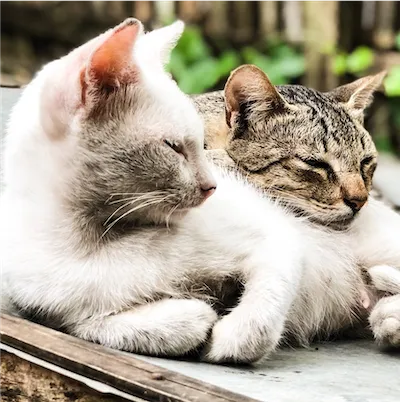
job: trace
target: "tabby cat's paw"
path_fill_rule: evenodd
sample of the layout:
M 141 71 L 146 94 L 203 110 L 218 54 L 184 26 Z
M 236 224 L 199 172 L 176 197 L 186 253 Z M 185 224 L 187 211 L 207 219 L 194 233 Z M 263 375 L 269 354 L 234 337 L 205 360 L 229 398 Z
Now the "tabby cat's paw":
M 275 349 L 279 341 L 280 334 L 276 331 L 271 331 L 265 326 L 255 321 L 250 320 L 245 317 L 238 319 L 235 315 L 231 313 L 220 320 L 213 328 L 211 337 L 203 352 L 203 360 L 213 363 L 229 363 L 246 364 L 253 363 L 264 357 Z
M 386 297 L 380 300 L 374 308 L 369 319 L 374 336 L 378 344 L 400 347 L 400 295 L 395 295 L 397 296 Z

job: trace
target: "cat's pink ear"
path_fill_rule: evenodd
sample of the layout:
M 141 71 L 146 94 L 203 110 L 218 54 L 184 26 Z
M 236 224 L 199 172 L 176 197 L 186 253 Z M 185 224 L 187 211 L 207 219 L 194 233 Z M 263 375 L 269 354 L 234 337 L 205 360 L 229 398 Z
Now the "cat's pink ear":
M 104 33 L 75 49 L 64 57 L 46 66 L 43 72 L 44 82 L 41 89 L 40 104 L 40 120 L 45 132 L 53 138 L 61 138 L 68 129 L 72 117 L 77 110 L 83 106 L 88 110 L 106 98 L 99 97 L 100 91 L 105 88 L 110 89 L 117 87 L 123 83 L 136 82 L 138 76 L 135 64 L 133 60 L 134 46 L 137 38 L 143 31 L 143 27 L 139 20 L 130 18 L 114 28 Z
M 253 111 L 252 120 L 259 118 L 265 119 L 267 113 L 284 110 L 289 106 L 278 92 L 265 73 L 260 69 L 253 65 L 243 65 L 232 72 L 225 86 L 225 94 L 226 120 L 229 127 L 232 127 L 238 113 L 243 111 L 243 106 L 250 106 L 249 112 Z
M 121 24 L 106 34 L 105 38 L 93 52 L 90 57 L 86 65 L 81 71 L 80 79 L 81 85 L 82 103 L 86 104 L 88 92 L 94 89 L 100 89 L 105 88 L 110 89 L 119 87 L 123 84 L 128 84 L 136 82 L 138 78 L 138 72 L 133 60 L 133 49 L 137 38 L 143 31 L 142 25 L 137 19 L 127 19 Z
M 386 74 L 386 70 L 375 75 L 371 75 L 357 80 L 349 84 L 338 87 L 329 93 L 335 100 L 345 105 L 354 117 L 362 120 L 364 111 L 371 103 L 373 99 L 373 93 L 381 86 Z

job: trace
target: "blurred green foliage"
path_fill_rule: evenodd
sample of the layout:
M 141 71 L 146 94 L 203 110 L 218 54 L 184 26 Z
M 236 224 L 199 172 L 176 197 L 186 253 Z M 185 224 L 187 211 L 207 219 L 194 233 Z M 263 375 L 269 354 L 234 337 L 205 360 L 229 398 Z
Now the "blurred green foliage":
M 169 70 L 182 90 L 188 94 L 197 94 L 222 88 L 232 70 L 243 64 L 255 64 L 264 71 L 275 85 L 281 85 L 294 82 L 305 73 L 305 58 L 301 51 L 294 47 L 277 40 L 263 44 L 259 43 L 254 47 L 247 46 L 240 49 L 230 49 L 219 52 L 214 50 L 206 41 L 198 27 L 194 26 L 187 26 L 181 38 L 172 53 L 169 65 Z M 366 46 L 361 46 L 348 53 L 343 52 L 330 48 L 324 52 L 331 58 L 333 71 L 337 76 L 348 75 L 359 77 L 367 74 L 374 63 L 377 56 L 374 50 Z M 400 130 L 400 116 L 398 112 L 400 91 L 400 65 L 391 68 L 384 82 L 386 96 L 393 97 L 387 101 L 387 106 L 395 128 Z M 379 150 L 394 151 L 387 125 L 383 125 L 374 137 Z M 396 37 L 396 47 L 400 51 L 400 32 Z
M 340 53 L 334 56 L 333 61 L 333 70 L 336 75 L 343 75 L 347 73 L 350 73 L 354 75 L 362 75 L 366 71 L 373 65 L 375 57 L 373 50 L 365 46 L 360 46 L 351 53 L 350 54 Z
M 334 73 L 340 76 L 349 73 L 356 76 L 361 76 L 366 74 L 368 70 L 373 64 L 376 56 L 374 50 L 365 46 L 360 46 L 352 52 L 348 54 L 342 52 L 338 52 L 333 55 L 332 66 Z M 388 74 L 384 81 L 385 94 L 389 97 L 393 97 L 400 96 L 400 66 L 393 66 L 388 72 Z M 398 33 L 396 37 L 396 46 L 399 51 L 400 49 L 400 33 Z
M 389 72 L 387 77 L 386 78 L 384 83 L 385 89 L 387 96 L 400 97 L 400 66 L 394 66 Z M 396 37 L 396 46 L 399 51 L 400 51 L 400 32 L 399 32 Z M 400 127 L 400 118 L 398 115 L 398 125 L 396 126 Z
M 255 64 L 268 74 L 273 84 L 285 84 L 302 75 L 305 70 L 304 56 L 288 45 L 279 42 L 267 44 L 261 51 L 251 47 L 246 47 L 239 50 L 232 49 L 223 51 L 219 56 L 215 56 L 197 27 L 187 27 L 177 45 L 172 53 L 169 65 L 169 69 L 181 89 L 186 93 L 190 94 L 201 93 L 212 89 L 219 83 L 227 79 L 231 71 L 242 64 Z
M 185 93 L 194 94 L 212 90 L 225 82 L 232 70 L 242 64 L 255 64 L 264 71 L 275 85 L 280 85 L 289 83 L 303 75 L 305 71 L 305 59 L 303 54 L 293 47 L 279 41 L 270 42 L 258 47 L 247 47 L 237 50 L 233 49 L 225 50 L 217 56 L 205 40 L 199 28 L 195 26 L 187 26 L 181 38 L 172 53 L 169 65 L 169 69 L 180 87 Z M 360 46 L 350 53 L 335 51 L 328 52 L 332 55 L 332 67 L 335 74 L 340 76 L 346 74 L 357 76 L 365 75 L 373 64 L 376 56 L 374 50 L 366 46 Z M 400 66 L 395 66 L 389 71 L 384 83 L 386 96 L 400 96 Z M 400 51 L 400 32 L 396 37 L 396 46 Z

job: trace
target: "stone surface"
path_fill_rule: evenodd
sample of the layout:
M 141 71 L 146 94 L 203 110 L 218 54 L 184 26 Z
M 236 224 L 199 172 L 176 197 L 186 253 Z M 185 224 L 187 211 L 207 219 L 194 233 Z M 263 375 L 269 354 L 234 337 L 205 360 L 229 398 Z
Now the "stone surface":
M 389 354 L 379 350 L 372 341 L 362 340 L 356 340 L 314 345 L 308 349 L 284 349 L 279 351 L 267 361 L 256 367 L 232 367 L 212 365 L 204 363 L 180 361 L 139 356 L 137 357 L 163 367 L 256 399 L 261 401 L 290 402 L 398 402 L 400 398 L 400 352 Z
M 389 354 L 379 350 L 372 341 L 347 341 L 314 345 L 308 349 L 285 349 L 278 352 L 267 361 L 256 367 L 232 367 L 212 365 L 196 362 L 172 360 L 138 356 L 138 358 L 163 367 L 262 401 L 287 402 L 398 402 L 400 398 L 400 352 Z M 19 90 L 1 88 L 1 130 L 3 138 L 6 120 L 11 106 L 19 96 Z

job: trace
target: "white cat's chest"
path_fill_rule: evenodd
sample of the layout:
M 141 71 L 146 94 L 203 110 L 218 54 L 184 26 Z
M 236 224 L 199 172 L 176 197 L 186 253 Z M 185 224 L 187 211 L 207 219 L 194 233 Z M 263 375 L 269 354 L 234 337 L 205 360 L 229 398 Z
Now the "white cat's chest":
M 289 314 L 288 327 L 301 342 L 305 342 L 318 333 L 329 333 L 339 330 L 355 321 L 356 313 L 362 312 L 362 296 L 367 289 L 362 277 L 361 270 L 354 254 L 352 238 L 348 233 L 327 233 L 317 230 L 313 230 L 307 233 L 309 243 L 307 248 L 304 272 L 297 297 Z
M 4 215 L 1 244 L 2 266 L 2 288 L 3 298 L 11 294 L 12 301 L 19 305 L 33 308 L 39 307 L 43 310 L 72 320 L 94 312 L 105 314 L 121 310 L 155 298 L 159 295 L 172 293 L 169 283 L 168 272 L 162 273 L 161 265 L 155 257 L 151 262 L 140 252 L 141 248 L 132 244 L 130 250 L 105 250 L 101 253 L 84 257 L 68 248 L 68 240 L 58 237 L 55 231 L 50 231 L 31 215 L 31 219 L 25 214 L 16 215 L 19 211 L 9 204 L 7 210 L 10 216 L 14 215 L 16 219 L 9 219 Z

